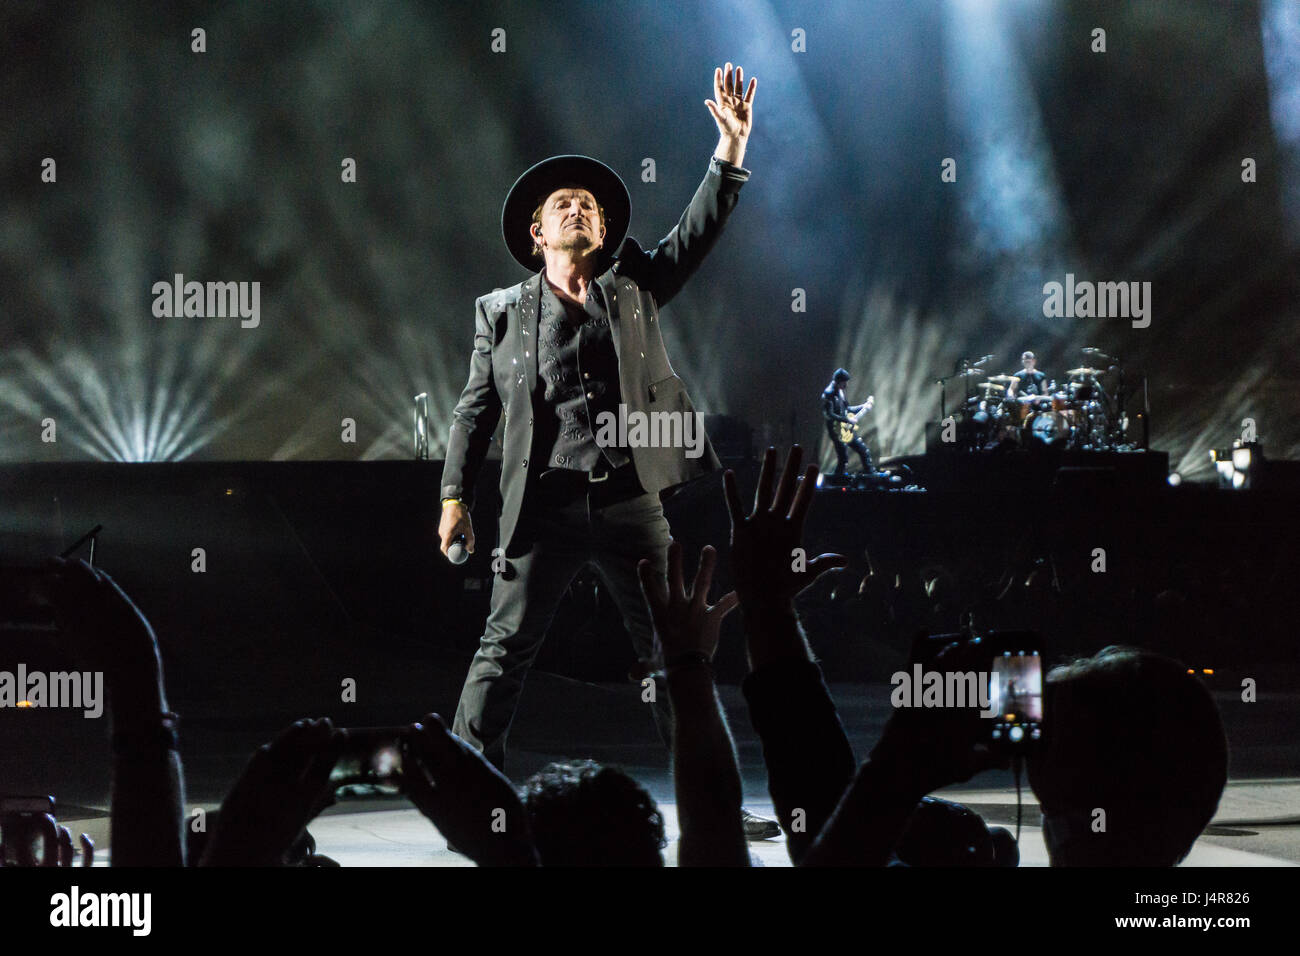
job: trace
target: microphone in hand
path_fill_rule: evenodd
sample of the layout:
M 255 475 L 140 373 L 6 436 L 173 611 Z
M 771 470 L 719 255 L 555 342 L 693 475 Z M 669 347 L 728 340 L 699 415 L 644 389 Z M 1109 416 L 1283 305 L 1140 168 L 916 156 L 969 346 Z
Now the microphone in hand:
M 455 565 L 460 565 L 465 563 L 469 553 L 466 549 L 466 536 L 463 532 L 454 536 L 448 548 L 447 556 L 451 563 Z

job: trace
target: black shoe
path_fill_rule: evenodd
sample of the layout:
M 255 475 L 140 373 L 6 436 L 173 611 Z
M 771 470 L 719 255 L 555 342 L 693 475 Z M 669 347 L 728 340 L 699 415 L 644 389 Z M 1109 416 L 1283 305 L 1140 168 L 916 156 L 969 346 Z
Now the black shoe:
M 781 828 L 775 820 L 759 816 L 742 807 L 741 813 L 746 839 L 752 841 L 759 841 L 781 836 Z

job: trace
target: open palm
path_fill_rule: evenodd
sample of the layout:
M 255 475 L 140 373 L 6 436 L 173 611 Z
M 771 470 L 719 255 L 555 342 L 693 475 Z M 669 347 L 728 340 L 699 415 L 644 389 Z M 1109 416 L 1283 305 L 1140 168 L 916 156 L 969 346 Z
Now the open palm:
M 756 88 L 756 78 L 752 77 L 747 91 L 742 92 L 744 85 L 742 68 L 737 65 L 734 69 L 729 61 L 724 68 L 716 68 L 714 79 L 714 99 L 705 101 L 723 137 L 735 139 L 747 139 L 752 128 L 753 116 L 753 101 Z

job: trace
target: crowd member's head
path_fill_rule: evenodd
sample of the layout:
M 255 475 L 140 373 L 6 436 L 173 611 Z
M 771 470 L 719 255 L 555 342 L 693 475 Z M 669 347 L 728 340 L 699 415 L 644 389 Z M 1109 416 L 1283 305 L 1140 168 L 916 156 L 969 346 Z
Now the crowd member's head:
M 1028 761 L 1029 779 L 1044 813 L 1044 835 L 1053 866 L 1171 866 L 1183 860 L 1215 812 L 1227 778 L 1227 745 L 1218 710 L 1207 689 L 1177 661 L 1145 650 L 1111 646 L 1093 656 L 1052 670 L 1046 677 L 1046 730 L 1041 750 Z
M 542 866 L 663 866 L 662 850 L 666 845 L 663 816 L 649 793 L 623 770 L 588 760 L 550 764 L 525 782 L 522 796 Z

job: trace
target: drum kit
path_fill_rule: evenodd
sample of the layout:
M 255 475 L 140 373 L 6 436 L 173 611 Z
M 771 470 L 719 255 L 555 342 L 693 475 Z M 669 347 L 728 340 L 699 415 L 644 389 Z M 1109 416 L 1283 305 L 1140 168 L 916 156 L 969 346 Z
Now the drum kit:
M 985 360 L 970 364 L 964 360 L 951 378 L 965 378 L 967 395 L 955 414 L 965 447 L 976 449 L 1012 446 L 1094 451 L 1128 450 L 1131 446 L 1126 443 L 1127 417 L 1124 413 L 1123 373 L 1117 364 L 1101 368 L 1085 365 L 1066 371 L 1067 382 L 1047 381 L 1045 394 L 1009 394 L 1009 387 L 1017 378 L 1012 375 L 992 375 L 975 384 L 973 378 L 986 375 L 979 367 Z M 1095 349 L 1087 348 L 1088 360 L 1119 361 Z M 1103 377 L 1112 372 L 1116 373 L 1116 389 L 1113 397 L 1103 383 Z

